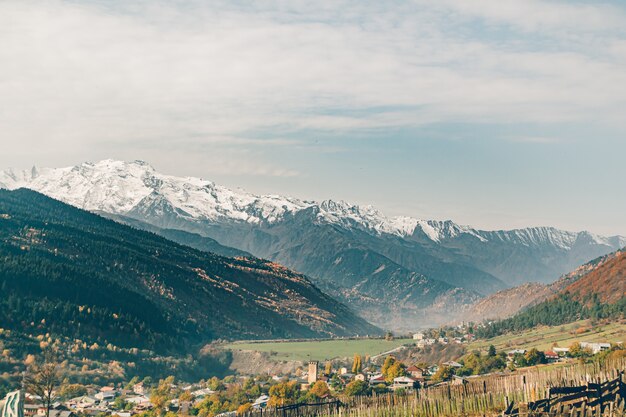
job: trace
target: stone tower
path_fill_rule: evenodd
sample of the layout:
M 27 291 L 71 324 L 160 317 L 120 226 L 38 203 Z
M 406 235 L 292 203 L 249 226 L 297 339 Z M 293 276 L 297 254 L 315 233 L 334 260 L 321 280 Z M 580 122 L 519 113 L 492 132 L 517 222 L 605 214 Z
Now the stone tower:
M 308 383 L 311 384 L 316 382 L 318 378 L 318 368 L 319 362 L 317 361 L 309 361 L 308 368 Z

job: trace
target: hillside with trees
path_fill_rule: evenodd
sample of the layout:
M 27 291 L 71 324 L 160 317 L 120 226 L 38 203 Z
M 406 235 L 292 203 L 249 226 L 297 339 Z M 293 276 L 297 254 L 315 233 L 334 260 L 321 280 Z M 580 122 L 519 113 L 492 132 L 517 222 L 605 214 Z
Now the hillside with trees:
M 592 266 L 562 289 L 555 295 L 547 300 L 526 309 L 510 318 L 490 323 L 476 330 L 477 335 L 483 337 L 491 337 L 514 331 L 529 329 L 541 325 L 555 326 L 585 319 L 594 319 L 621 318 L 626 315 L 626 253 L 622 250 L 603 258 L 599 261 L 586 264 Z
M 112 344 L 124 348 L 145 348 L 159 352 L 182 353 L 216 339 L 298 338 L 376 333 L 377 329 L 319 290 L 305 277 L 275 263 L 255 258 L 226 258 L 180 245 L 148 232 L 140 231 L 65 204 L 29 190 L 0 191 L 0 288 L 4 296 L 0 299 L 0 321 L 5 329 L 33 334 L 50 334 L 102 345 Z

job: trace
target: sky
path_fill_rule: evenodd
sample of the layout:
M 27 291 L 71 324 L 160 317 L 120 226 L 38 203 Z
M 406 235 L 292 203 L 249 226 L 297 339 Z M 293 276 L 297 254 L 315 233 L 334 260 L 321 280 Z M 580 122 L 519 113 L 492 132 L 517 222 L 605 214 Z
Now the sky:
M 389 215 L 406 215 L 426 219 L 447 219 L 485 229 L 549 226 L 606 234 L 626 234 L 626 192 L 624 178 L 626 163 L 626 2 L 511 0 L 316 1 L 76 0 L 0 0 L 0 168 L 57 167 L 110 158 L 147 161 L 163 173 L 206 178 L 223 185 L 259 193 L 283 194 L 306 199 L 333 199 L 374 206 Z

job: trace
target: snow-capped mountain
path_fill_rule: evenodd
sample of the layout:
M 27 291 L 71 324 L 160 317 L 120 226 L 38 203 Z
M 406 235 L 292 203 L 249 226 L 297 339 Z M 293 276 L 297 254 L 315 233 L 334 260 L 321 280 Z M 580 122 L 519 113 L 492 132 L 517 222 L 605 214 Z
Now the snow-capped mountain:
M 626 246 L 626 239 L 620 236 L 604 237 L 585 232 L 574 233 L 547 227 L 502 231 L 483 231 L 449 221 L 424 220 L 411 217 L 389 217 L 370 206 L 359 206 L 340 201 L 314 202 L 276 195 L 257 195 L 224 187 L 204 179 L 176 177 L 159 173 L 146 162 L 105 160 L 64 168 L 0 172 L 0 187 L 12 189 L 26 187 L 86 210 L 105 213 L 122 221 L 133 219 L 161 229 L 179 229 L 214 239 L 224 245 L 277 261 L 311 276 L 320 286 L 349 304 L 377 324 L 388 327 L 416 326 L 415 319 L 424 322 L 423 311 L 441 299 L 469 301 L 513 285 L 529 281 L 550 281 L 588 260 Z

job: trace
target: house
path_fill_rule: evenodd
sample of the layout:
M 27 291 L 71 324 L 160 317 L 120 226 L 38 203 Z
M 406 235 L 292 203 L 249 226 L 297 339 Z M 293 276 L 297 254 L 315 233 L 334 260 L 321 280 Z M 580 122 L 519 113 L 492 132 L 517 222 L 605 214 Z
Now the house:
M 406 369 L 406 371 L 409 375 L 415 379 L 421 381 L 419 382 L 423 382 L 424 378 L 424 372 L 422 369 L 412 365 Z
M 74 409 L 81 410 L 94 407 L 99 403 L 99 400 L 89 396 L 79 396 L 81 397 L 76 397 L 69 400 L 64 404 L 70 409 Z
M 439 370 L 439 366 L 435 364 L 433 365 L 431 365 L 427 370 L 429 375 L 433 375 Z
M 413 340 L 423 340 L 425 335 L 423 335 L 425 334 L 420 332 L 418 333 L 413 334 Z
M 264 394 L 257 398 L 253 404 L 252 405 L 253 408 L 258 410 L 266 407 L 268 402 L 270 398 L 269 396 Z
M 342 375 L 348 373 L 348 369 L 345 367 L 341 367 L 339 370 L 339 374 Z
M 594 355 L 595 354 L 607 350 L 609 350 L 611 347 L 610 343 L 596 343 L 584 342 L 580 342 L 580 344 L 581 348 L 586 349 L 590 349 Z
M 95 394 L 94 397 L 99 400 L 102 401 L 112 401 L 116 398 L 117 392 L 113 390 L 114 391 L 110 391 L 106 390 L 108 391 L 101 391 Z
M 512 361 L 516 354 L 524 355 L 526 352 L 526 350 L 525 349 L 513 349 L 515 350 L 508 351 L 507 354 L 507 358 Z
M 463 366 L 463 365 L 457 362 L 453 361 L 447 361 L 449 362 L 444 362 L 442 365 L 452 368 L 462 368 Z
M 559 355 L 560 356 L 565 356 L 569 353 L 570 349 L 565 347 L 566 348 L 560 347 L 553 347 L 552 351 Z
M 402 376 L 394 378 L 391 388 L 394 391 L 401 388 L 403 389 L 412 390 L 420 387 L 420 383 L 415 378 L 408 376 Z
M 31 417 L 35 415 L 42 406 L 41 404 L 24 404 L 24 416 L 27 417 Z
M 191 393 L 194 398 L 204 398 L 207 396 L 209 396 L 215 393 L 216 392 L 208 388 L 203 388 L 205 389 L 201 389 L 194 391 Z
M 380 374 L 379 374 L 372 376 L 369 380 L 370 385 L 374 385 L 383 384 L 386 382 L 385 379 L 384 375 Z
M 544 352 L 544 354 L 545 357 L 548 362 L 551 363 L 557 362 L 560 358 L 559 354 L 553 351 L 548 351 Z
M 143 382 L 140 382 L 133 385 L 133 392 L 137 394 L 143 395 L 147 393 L 147 388 L 145 387 Z
M 128 397 L 126 398 L 126 402 L 136 405 L 149 404 L 150 404 L 150 401 L 148 397 L 144 395 L 136 395 L 138 396 L 134 396 Z
M 73 411 L 65 410 L 57 410 L 51 409 L 53 410 L 49 410 L 49 417 L 75 417 L 76 415 Z M 38 412 L 38 416 L 46 416 L 46 412 L 45 408 L 41 408 Z

